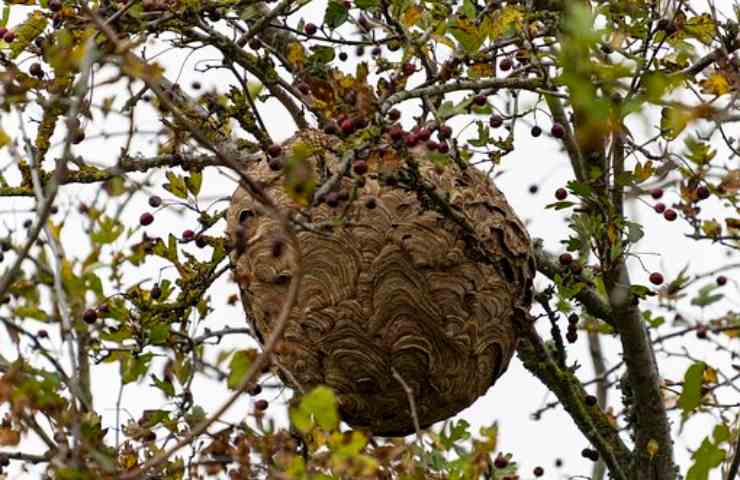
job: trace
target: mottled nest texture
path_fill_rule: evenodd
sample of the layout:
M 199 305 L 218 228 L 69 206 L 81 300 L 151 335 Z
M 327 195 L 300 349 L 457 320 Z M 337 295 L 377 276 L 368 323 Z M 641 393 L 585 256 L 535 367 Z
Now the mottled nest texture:
M 398 436 L 415 432 L 406 384 L 410 389 L 421 428 L 455 415 L 486 392 L 507 367 L 518 343 L 513 322 L 526 317 L 531 302 L 534 265 L 527 232 L 500 192 L 484 173 L 474 167 L 462 169 L 453 161 L 441 166 L 423 145 L 399 152 L 393 148 L 366 150 L 368 170 L 360 187 L 350 169 L 338 184 L 339 205 L 325 203 L 305 209 L 290 184 L 295 175 L 312 177 L 318 185 L 340 170 L 342 141 L 317 130 L 306 130 L 286 141 L 282 148 L 285 164 L 295 163 L 294 152 L 316 152 L 302 160 L 304 172 L 273 171 L 265 158 L 248 166 L 244 172 L 259 183 L 281 208 L 306 214 L 300 218 L 320 230 L 298 232 L 305 273 L 299 295 L 275 359 L 289 372 L 280 374 L 286 384 L 306 391 L 319 384 L 329 385 L 338 395 L 342 419 L 351 426 L 383 436 Z M 273 245 L 281 233 L 277 222 L 265 214 L 244 188 L 236 190 L 228 215 L 228 234 L 233 246 L 231 257 L 246 314 L 261 341 L 269 335 L 286 296 L 294 270 L 292 250 L 287 247 L 276 259 Z

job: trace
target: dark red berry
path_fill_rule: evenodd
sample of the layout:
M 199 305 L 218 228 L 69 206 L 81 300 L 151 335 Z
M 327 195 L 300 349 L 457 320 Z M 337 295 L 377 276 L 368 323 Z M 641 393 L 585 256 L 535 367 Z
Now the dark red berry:
M 709 189 L 705 186 L 701 185 L 703 186 L 698 187 L 696 191 L 697 197 L 700 200 L 704 200 L 710 197 L 711 194 Z
M 575 313 L 571 313 L 568 317 L 568 323 L 571 325 L 576 325 L 579 321 L 579 316 Z
M 401 127 L 397 125 L 393 125 L 389 130 L 389 135 L 393 141 L 398 141 L 402 139 L 404 135 L 404 133 Z
M 327 205 L 332 208 L 338 207 L 339 203 L 339 194 L 336 192 L 329 192 L 326 196 L 325 200 Z
M 307 35 L 312 36 L 316 34 L 318 29 L 316 25 L 312 23 L 307 23 L 304 28 L 304 31 Z
M 503 119 L 500 115 L 494 114 L 489 118 L 489 123 L 492 128 L 498 128 L 502 126 L 503 124 Z
M 533 473 L 535 477 L 542 477 L 544 474 L 544 469 L 540 466 L 538 466 L 534 468 Z
M 440 140 L 444 140 L 450 138 L 452 134 L 452 129 L 450 126 L 446 125 L 441 125 L 438 130 L 438 137 Z
M 268 401 L 263 399 L 258 399 L 260 400 L 256 400 L 254 405 L 256 410 L 260 412 L 267 410 L 267 409 L 269 405 Z
M 7 43 L 11 43 L 15 40 L 16 36 L 15 32 L 11 30 L 8 30 L 5 34 L 3 38 Z
M 498 469 L 502 469 L 506 468 L 509 464 L 509 460 L 504 456 L 500 454 L 495 458 L 494 462 L 494 466 Z
M 62 4 L 61 0 L 49 0 L 49 1 L 47 5 L 50 11 L 55 12 L 59 12 L 62 8 Z
M 486 96 L 482 95 L 478 95 L 473 98 L 473 103 L 478 106 L 482 106 L 486 105 L 487 101 L 487 100 Z
M 162 292 L 160 287 L 156 284 L 155 284 L 151 290 L 150 293 L 151 298 L 155 300 L 161 298 Z
M 45 339 L 43 338 L 48 338 L 49 335 L 47 330 L 43 329 L 37 331 L 37 336 L 40 338 Z
M 716 282 L 718 286 L 722 286 L 726 285 L 727 281 L 727 277 L 723 275 L 721 275 L 716 278 Z
M 342 61 L 346 61 L 348 58 L 348 54 L 345 52 L 340 52 L 338 58 Z
M 401 112 L 397 109 L 393 109 L 388 112 L 388 116 L 390 120 L 394 122 L 399 120 L 401 116 Z
M 355 128 L 353 121 L 350 119 L 345 119 L 340 123 L 340 127 L 343 133 L 348 135 L 352 133 L 354 133 L 353 132 Z
M 146 226 L 150 225 L 153 221 L 154 220 L 154 216 L 150 213 L 148 212 L 144 212 L 140 217 L 139 222 L 142 226 Z
M 270 157 L 274 158 L 280 156 L 282 152 L 282 147 L 277 144 L 273 144 L 268 147 L 267 152 Z
M 513 66 L 513 62 L 509 57 L 502 59 L 499 65 L 499 66 L 502 71 L 506 71 L 510 70 Z
M 704 325 L 701 324 L 696 327 L 696 335 L 698 339 L 707 339 L 708 337 L 708 328 Z
M 43 77 L 44 72 L 42 67 L 40 63 L 36 62 L 29 67 L 29 73 L 33 76 L 39 78 Z
M 573 262 L 573 258 L 571 254 L 567 252 L 565 252 L 559 256 L 559 261 L 561 265 L 565 266 L 569 265 Z
M 446 143 L 441 143 L 437 145 L 437 149 L 440 153 L 445 154 L 449 152 L 449 145 L 445 142 Z
M 559 139 L 564 137 L 563 136 L 565 135 L 565 131 L 564 127 L 560 124 L 558 123 L 554 123 L 551 128 L 551 132 L 550 132 L 552 136 Z
M 162 203 L 162 198 L 156 195 L 153 195 L 149 197 L 148 201 L 149 205 L 153 208 L 158 208 Z
M 262 391 L 262 389 L 261 385 L 257 384 L 252 387 L 248 389 L 247 388 L 247 393 L 251 396 L 255 396 L 259 395 Z
M 367 162 L 363 160 L 360 160 L 353 163 L 353 171 L 358 175 L 364 175 L 368 170 L 368 166 Z
M 584 403 L 588 406 L 595 406 L 598 402 L 598 400 L 596 396 L 591 395 L 587 395 L 584 399 Z
M 375 46 L 371 51 L 371 55 L 375 57 L 377 57 L 381 55 L 382 53 L 382 48 L 378 46 Z
M 664 278 L 662 274 L 658 272 L 654 272 L 650 274 L 649 278 L 650 282 L 657 286 L 662 284 L 664 280 Z
M 541 127 L 534 125 L 531 130 L 531 135 L 534 137 L 538 137 L 541 135 L 542 131 Z
M 566 189 L 561 187 L 562 188 L 558 188 L 555 192 L 555 198 L 558 200 L 562 201 L 566 199 L 568 195 L 568 193 Z
M 97 313 L 94 309 L 90 308 L 87 308 L 83 313 L 83 320 L 85 323 L 92 324 L 96 321 L 98 317 Z
M 414 65 L 412 63 L 408 62 L 403 64 L 402 69 L 404 74 L 408 76 L 412 75 L 416 70 Z
M 662 188 L 655 188 L 650 191 L 652 198 L 657 200 L 658 199 L 662 198 L 664 192 Z
M 182 236 L 184 240 L 189 241 L 193 239 L 195 235 L 194 231 L 190 229 L 185 229 L 187 230 L 183 231 Z
M 668 221 L 672 221 L 676 220 L 677 216 L 677 213 L 672 209 L 668 209 L 663 212 L 663 214 L 664 218 Z
M 664 203 L 660 202 L 654 205 L 654 209 L 656 213 L 662 214 L 666 209 L 666 207 Z
M 419 140 L 425 142 L 429 140 L 431 136 L 431 130 L 430 130 L 426 128 L 421 128 L 417 133 L 418 138 L 419 136 Z

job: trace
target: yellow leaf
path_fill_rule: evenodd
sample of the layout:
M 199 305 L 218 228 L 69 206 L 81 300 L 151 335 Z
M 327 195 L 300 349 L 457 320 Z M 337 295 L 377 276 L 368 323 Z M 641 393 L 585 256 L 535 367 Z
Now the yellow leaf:
M 412 5 L 406 10 L 402 16 L 401 20 L 403 25 L 407 28 L 415 25 L 421 17 L 424 11 L 417 5 Z
M 723 73 L 718 72 L 711 75 L 706 79 L 701 80 L 699 83 L 702 93 L 719 96 L 723 95 L 730 92 L 730 85 L 728 80 Z
M 477 79 L 494 76 L 493 62 L 488 62 L 486 63 L 477 63 L 470 66 L 468 71 L 471 78 Z
M 653 170 L 652 161 L 648 160 L 644 165 L 638 163 L 634 170 L 634 175 L 638 183 L 646 180 L 653 174 Z
M 492 20 L 488 26 L 487 32 L 491 40 L 495 40 L 509 33 L 513 30 L 517 30 L 521 28 L 524 20 L 524 15 L 521 9 L 517 6 L 508 6 L 504 8 L 496 10 L 493 14 Z
M 297 67 L 302 67 L 304 63 L 305 54 L 305 50 L 303 46 L 298 42 L 290 42 L 287 47 L 287 59 L 289 63 Z
M 1 128 L 0 129 L 0 148 L 2 148 L 8 145 L 11 141 L 11 139 L 5 131 Z
M 716 369 L 708 366 L 704 368 L 703 377 L 703 382 L 706 384 L 712 384 L 717 383 L 718 377 Z
M 653 459 L 657 453 L 659 449 L 659 445 L 657 441 L 654 439 L 650 439 L 647 444 L 646 447 L 647 452 L 651 459 Z
M 20 433 L 7 427 L 0 427 L 0 445 L 5 446 L 13 446 L 17 445 L 20 441 Z

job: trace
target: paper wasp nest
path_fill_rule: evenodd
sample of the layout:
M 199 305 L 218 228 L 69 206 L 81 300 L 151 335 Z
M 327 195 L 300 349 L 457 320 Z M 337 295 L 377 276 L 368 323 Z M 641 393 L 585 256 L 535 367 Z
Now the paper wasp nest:
M 425 427 L 454 415 L 482 396 L 506 369 L 517 345 L 513 321 L 529 309 L 534 266 L 527 232 L 502 195 L 484 173 L 471 166 L 463 171 L 452 161 L 442 167 L 430 159 L 424 144 L 408 150 L 412 166 L 394 148 L 367 152 L 365 185 L 354 190 L 356 176 L 350 171 L 342 179 L 333 200 L 305 210 L 286 186 L 287 168 L 273 172 L 266 158 L 247 167 L 245 173 L 263 185 L 265 190 L 282 208 L 305 212 L 309 217 L 297 217 L 321 230 L 298 232 L 305 273 L 297 304 L 293 309 L 276 360 L 293 375 L 282 375 L 287 385 L 308 389 L 321 383 L 332 387 L 339 397 L 341 418 L 350 425 L 383 436 L 405 435 L 415 431 L 407 394 L 393 374 L 394 370 L 412 390 L 420 426 Z M 233 247 L 231 256 L 248 320 L 262 339 L 267 337 L 286 297 L 293 272 L 293 252 L 287 247 L 277 259 L 273 254 L 273 244 L 280 231 L 275 221 L 260 212 L 255 201 L 242 187 L 235 192 L 228 216 L 228 231 Z M 316 151 L 302 161 L 304 178 L 307 174 L 319 184 L 338 171 L 341 161 L 333 152 L 341 147 L 340 139 L 310 129 L 286 141 L 281 148 L 287 166 L 297 151 Z M 466 224 L 452 219 L 423 185 L 432 188 Z M 418 174 L 415 187 L 404 173 L 415 169 Z M 325 228 L 320 225 L 338 224 L 343 215 L 346 225 Z

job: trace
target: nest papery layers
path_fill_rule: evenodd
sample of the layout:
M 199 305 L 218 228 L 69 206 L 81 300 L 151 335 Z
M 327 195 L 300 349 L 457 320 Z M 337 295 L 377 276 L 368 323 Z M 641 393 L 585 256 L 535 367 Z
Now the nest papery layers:
M 386 179 L 407 165 L 394 150 L 369 155 L 365 185 L 356 189 L 350 176 L 343 177 L 337 186 L 351 197 L 333 208 L 325 203 L 305 210 L 313 225 L 338 224 L 321 232 L 301 231 L 297 234 L 302 252 L 304 275 L 297 303 L 293 309 L 276 358 L 290 373 L 282 381 L 306 389 L 321 384 L 329 385 L 338 395 L 342 419 L 353 427 L 366 429 L 377 435 L 396 436 L 414 432 L 409 397 L 394 372 L 410 387 L 420 426 L 425 427 L 455 415 L 485 393 L 506 369 L 518 342 L 513 323 L 529 309 L 534 268 L 528 232 L 486 174 L 472 167 L 461 170 L 453 161 L 443 166 L 431 160 L 425 145 L 408 150 L 418 186 Z M 254 199 L 241 187 L 235 192 L 228 215 L 228 234 L 234 245 L 231 256 L 248 320 L 263 339 L 270 333 L 287 293 L 292 276 L 294 252 L 288 246 L 280 256 L 274 257 L 274 242 L 282 234 L 276 221 L 261 213 Z M 315 146 L 316 152 L 303 161 L 317 179 L 337 172 L 341 162 L 332 151 L 338 139 L 310 129 L 288 140 L 282 147 L 286 155 L 298 144 Z M 287 191 L 285 171 L 273 171 L 265 160 L 250 165 L 244 172 L 257 181 L 282 209 L 303 209 Z M 441 197 L 461 218 L 453 219 L 438 208 Z M 340 215 L 346 222 L 335 222 Z

